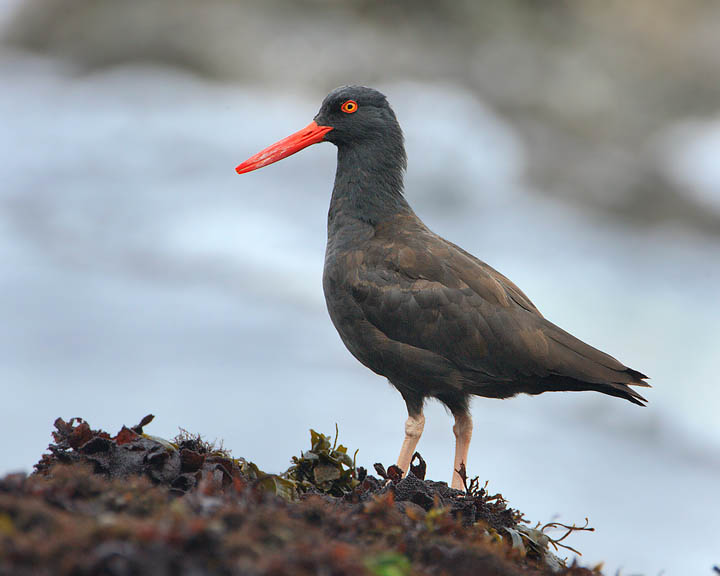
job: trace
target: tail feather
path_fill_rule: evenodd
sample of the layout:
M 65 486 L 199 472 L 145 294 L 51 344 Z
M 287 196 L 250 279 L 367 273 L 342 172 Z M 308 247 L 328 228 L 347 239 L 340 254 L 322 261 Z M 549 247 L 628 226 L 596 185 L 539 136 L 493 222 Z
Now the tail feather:
M 550 374 L 541 380 L 543 384 L 553 386 L 553 390 L 592 390 L 625 399 L 635 404 L 643 406 L 648 401 L 630 386 L 650 387 L 645 374 L 624 365 L 613 357 L 589 345 L 549 322 L 545 321 L 545 333 L 550 343 L 547 369 Z
M 531 394 L 539 394 L 548 391 L 596 391 L 608 395 L 624 399 L 639 406 L 646 406 L 647 399 L 631 388 L 631 385 L 650 387 L 648 383 L 637 379 L 629 385 L 621 382 L 589 382 L 566 376 L 550 375 L 545 377 L 525 381 L 523 392 Z
M 649 378 L 649 377 L 638 371 L 628 368 L 626 370 L 629 375 L 633 377 L 635 381 L 631 382 L 631 384 L 636 386 L 651 387 L 649 383 L 642 381 Z
M 609 386 L 614 392 L 607 391 L 604 387 L 596 389 L 597 391 L 619 397 L 623 398 L 639 406 L 645 406 L 647 401 L 643 396 L 625 384 L 613 383 L 609 384 Z M 632 382 L 632 385 L 638 385 L 647 387 L 651 386 L 644 382 L 637 384 Z

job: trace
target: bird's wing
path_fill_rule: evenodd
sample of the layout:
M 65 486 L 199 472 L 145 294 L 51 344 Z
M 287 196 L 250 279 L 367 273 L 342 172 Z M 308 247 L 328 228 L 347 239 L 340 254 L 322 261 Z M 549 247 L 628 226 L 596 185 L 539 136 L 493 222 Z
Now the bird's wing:
M 383 251 L 384 261 L 360 268 L 353 282 L 352 295 L 367 320 L 390 339 L 433 352 L 451 361 L 461 370 L 472 371 L 498 382 L 555 376 L 599 384 L 618 382 L 635 384 L 642 375 L 629 369 L 612 357 L 586 344 L 543 318 L 525 295 L 511 282 L 488 266 L 436 236 L 437 241 L 425 240 L 421 249 L 413 249 L 410 245 L 388 246 Z
M 450 287 L 439 281 L 409 277 L 397 270 L 375 267 L 361 270 L 354 279 L 352 286 L 352 296 L 366 320 L 391 340 L 429 351 L 448 359 L 461 369 L 469 369 L 484 373 L 493 378 L 501 378 L 503 373 L 492 369 L 494 355 L 490 349 L 503 338 L 503 333 L 497 330 L 493 309 L 497 308 L 472 291 L 469 287 Z
M 523 308 L 540 316 L 543 316 L 531 301 L 512 281 L 496 270 L 460 247 L 442 238 L 437 237 L 451 248 L 451 258 L 464 280 L 472 285 L 476 283 L 485 284 L 489 282 L 499 285 L 502 292 L 514 302 Z

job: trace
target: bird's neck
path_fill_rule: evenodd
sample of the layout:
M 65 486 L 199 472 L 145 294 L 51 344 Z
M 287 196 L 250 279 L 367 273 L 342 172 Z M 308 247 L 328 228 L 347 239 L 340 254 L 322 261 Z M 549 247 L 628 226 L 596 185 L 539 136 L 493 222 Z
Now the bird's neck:
M 328 226 L 329 232 L 348 223 L 360 221 L 374 226 L 404 213 L 413 213 L 403 195 L 403 182 L 406 158 L 401 136 L 396 139 L 392 138 L 378 146 L 377 142 L 370 144 L 356 143 L 338 146 L 337 170 L 328 218 Z

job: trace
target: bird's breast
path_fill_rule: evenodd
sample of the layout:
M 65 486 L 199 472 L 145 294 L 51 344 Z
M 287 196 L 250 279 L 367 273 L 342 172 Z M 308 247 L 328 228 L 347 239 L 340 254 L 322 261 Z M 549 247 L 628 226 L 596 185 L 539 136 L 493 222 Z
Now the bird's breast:
M 340 243 L 329 241 L 326 252 L 323 276 L 323 287 L 327 308 L 331 319 L 343 342 L 353 355 L 364 364 L 378 372 L 377 362 L 370 357 L 376 353 L 375 330 L 369 325 L 357 301 L 353 291 L 357 289 L 359 279 L 371 263 L 373 249 L 367 243 L 357 242 Z
M 329 312 L 334 322 L 342 316 L 346 316 L 352 312 L 352 288 L 366 263 L 366 253 L 361 248 L 338 250 L 329 243 L 326 253 L 323 275 L 323 288 Z M 336 327 L 340 328 L 336 322 Z

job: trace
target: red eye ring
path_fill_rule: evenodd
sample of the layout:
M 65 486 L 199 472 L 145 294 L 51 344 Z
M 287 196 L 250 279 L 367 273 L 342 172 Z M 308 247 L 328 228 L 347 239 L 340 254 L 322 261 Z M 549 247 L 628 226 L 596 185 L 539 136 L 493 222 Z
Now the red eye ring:
M 344 113 L 346 113 L 350 114 L 356 112 L 358 108 L 357 102 L 353 100 L 349 100 L 347 101 L 346 101 L 342 104 L 341 109 Z

